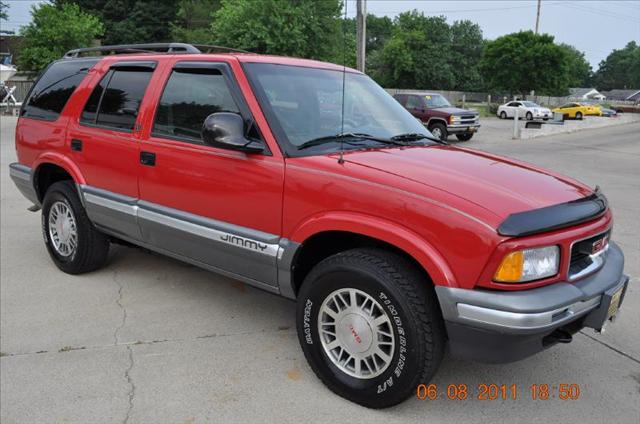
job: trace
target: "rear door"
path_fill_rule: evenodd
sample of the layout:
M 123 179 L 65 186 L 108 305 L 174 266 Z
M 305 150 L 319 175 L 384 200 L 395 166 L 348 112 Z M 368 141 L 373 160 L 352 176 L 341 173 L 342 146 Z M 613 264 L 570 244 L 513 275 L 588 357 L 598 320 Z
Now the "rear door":
M 138 196 L 138 160 L 139 154 L 138 137 L 139 133 L 138 112 L 149 83 L 157 64 L 155 61 L 143 61 L 124 60 L 103 64 L 94 77 L 93 89 L 84 93 L 87 98 L 81 113 L 75 114 L 76 118 L 68 127 L 67 137 L 70 141 L 71 152 L 87 183 L 81 187 L 84 196 L 87 212 L 95 225 L 124 238 L 140 239 L 140 232 L 136 220 L 136 203 Z
M 268 150 L 260 154 L 252 154 L 215 148 L 205 145 L 200 135 L 203 122 L 209 114 L 222 111 L 240 114 L 245 120 L 248 136 L 255 138 L 261 137 L 228 63 L 178 59 L 164 70 L 163 82 L 149 107 L 150 120 L 141 143 L 141 161 L 138 165 L 140 196 L 138 215 L 144 241 L 155 248 L 216 270 L 244 277 L 261 286 L 276 286 L 276 258 L 279 247 L 284 176 L 284 163 L 281 157 L 274 157 Z

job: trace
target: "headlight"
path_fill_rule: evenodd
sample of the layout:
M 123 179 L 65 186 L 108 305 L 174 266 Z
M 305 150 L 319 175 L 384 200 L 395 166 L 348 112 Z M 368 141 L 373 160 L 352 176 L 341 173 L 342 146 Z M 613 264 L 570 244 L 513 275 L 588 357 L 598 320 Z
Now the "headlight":
M 450 124 L 456 123 L 460 121 L 461 117 L 459 116 L 451 115 L 449 119 Z
M 557 274 L 559 266 L 560 255 L 558 246 L 548 246 L 548 247 L 528 249 L 512 252 L 505 256 L 497 270 L 494 277 L 495 282 L 513 283 L 526 282 L 545 278 Z

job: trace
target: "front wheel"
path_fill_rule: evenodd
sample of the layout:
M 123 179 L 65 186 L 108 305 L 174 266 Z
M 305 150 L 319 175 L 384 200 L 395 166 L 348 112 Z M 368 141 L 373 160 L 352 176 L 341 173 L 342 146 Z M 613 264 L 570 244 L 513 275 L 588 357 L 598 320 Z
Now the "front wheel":
M 456 137 L 459 141 L 468 141 L 473 137 L 473 133 L 464 133 L 462 134 L 457 134 Z
M 526 115 L 526 120 L 530 121 L 533 120 L 533 116 L 531 112 L 527 112 Z
M 443 124 L 438 122 L 433 124 L 429 127 L 429 129 L 433 136 L 441 140 L 446 141 L 448 137 L 447 127 Z
M 582 120 L 583 118 L 583 114 L 580 112 L 578 112 L 575 114 L 575 118 L 578 120 Z
M 501 120 L 502 119 L 506 119 L 507 117 L 507 115 L 505 111 L 502 111 L 499 116 Z
M 353 249 L 330 257 L 317 264 L 305 279 L 298 296 L 297 327 L 300 344 L 311 368 L 327 387 L 342 397 L 370 408 L 384 408 L 398 404 L 415 392 L 417 384 L 429 382 L 434 375 L 443 356 L 445 340 L 443 322 L 433 286 L 413 264 L 390 252 L 374 249 Z
M 61 270 L 70 274 L 78 274 L 95 270 L 101 267 L 106 261 L 109 249 L 109 242 L 107 237 L 96 229 L 90 221 L 81 203 L 73 183 L 68 181 L 53 183 L 47 191 L 44 198 L 42 212 L 42 225 L 43 235 L 47 249 L 55 265 Z

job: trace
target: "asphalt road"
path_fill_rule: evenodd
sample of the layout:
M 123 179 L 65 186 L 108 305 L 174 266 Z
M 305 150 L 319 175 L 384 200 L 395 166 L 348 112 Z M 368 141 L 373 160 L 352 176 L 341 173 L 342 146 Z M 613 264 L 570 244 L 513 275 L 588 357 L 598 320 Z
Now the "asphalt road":
M 469 399 L 423 401 L 413 398 L 395 408 L 379 411 L 366 409 L 341 399 L 323 386 L 307 366 L 295 336 L 294 303 L 222 277 L 139 249 L 115 247 L 107 267 L 90 275 L 70 276 L 58 271 L 49 259 L 41 239 L 39 214 L 26 211 L 29 204 L 17 191 L 8 176 L 8 163 L 15 161 L 13 134 L 16 119 L 1 117 L 1 181 L 0 376 L 0 422 L 5 423 L 134 423 L 275 422 L 458 423 L 462 422 L 513 423 L 549 422 L 637 424 L 640 420 L 640 264 L 640 123 L 526 141 L 513 141 L 489 125 L 465 146 L 515 157 L 562 172 L 604 189 L 615 213 L 614 239 L 623 247 L 627 258 L 626 272 L 633 277 L 619 320 L 600 336 L 589 330 L 577 335 L 571 344 L 557 346 L 529 359 L 508 365 L 487 365 L 455 360 L 447 356 L 433 383 L 445 394 L 449 384 L 467 384 Z M 516 384 L 517 399 L 477 401 L 478 384 Z M 557 390 L 559 384 L 577 384 L 581 392 L 578 400 L 559 400 Z M 547 383 L 552 391 L 548 400 L 531 400 L 530 385 Z

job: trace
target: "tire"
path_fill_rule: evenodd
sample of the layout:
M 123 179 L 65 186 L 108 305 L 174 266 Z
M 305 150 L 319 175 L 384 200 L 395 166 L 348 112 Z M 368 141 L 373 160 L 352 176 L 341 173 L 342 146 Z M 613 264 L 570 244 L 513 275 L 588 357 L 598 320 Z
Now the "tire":
M 457 134 L 456 137 L 458 140 L 464 142 L 464 141 L 468 141 L 472 138 L 474 134 L 472 133 L 464 133 L 460 134 Z
M 533 116 L 531 112 L 527 112 L 526 115 L 526 120 L 531 121 L 533 120 Z
M 429 126 L 429 130 L 432 134 L 433 135 L 441 140 L 446 141 L 448 137 L 448 132 L 446 127 L 447 126 L 441 123 L 437 122 Z
M 575 117 L 575 119 L 580 120 L 584 119 L 583 118 L 583 116 L 581 112 L 576 112 Z
M 507 115 L 505 111 L 502 111 L 499 116 L 501 120 L 502 119 L 506 119 L 507 117 Z
M 61 181 L 51 185 L 45 194 L 42 211 L 42 226 L 44 241 L 50 256 L 57 267 L 65 273 L 78 274 L 89 272 L 104 266 L 108 255 L 109 243 L 107 236 L 97 230 L 90 221 L 80 201 L 74 183 L 69 181 Z M 75 229 L 75 243 L 72 235 Z
M 414 393 L 418 384 L 429 382 L 436 372 L 443 356 L 445 341 L 445 331 L 441 313 L 433 287 L 415 267 L 405 259 L 387 251 L 374 249 L 353 249 L 329 257 L 314 267 L 305 279 L 298 296 L 297 313 L 297 327 L 300 345 L 310 366 L 321 381 L 331 390 L 342 397 L 369 408 L 385 408 L 398 404 Z M 365 367 L 365 359 L 359 359 L 361 376 L 357 375 L 356 360 L 357 348 L 372 349 L 374 340 L 382 341 L 380 347 L 386 349 L 386 360 L 382 357 L 364 357 L 380 361 Z M 343 309 L 334 320 L 325 310 L 339 300 L 334 296 L 348 292 L 355 292 L 354 298 L 349 293 L 343 298 Z M 336 335 L 320 334 L 318 321 L 332 320 L 345 325 L 325 324 L 323 328 L 334 329 Z M 364 314 L 344 313 L 347 298 L 352 306 L 352 298 L 356 299 L 356 311 L 362 312 L 361 306 L 366 306 Z M 363 324 L 364 319 L 384 316 L 389 319 L 381 326 Z M 329 345 L 336 341 L 346 341 L 353 352 Z M 394 337 L 382 335 L 381 330 Z M 359 355 L 368 355 L 369 349 Z

